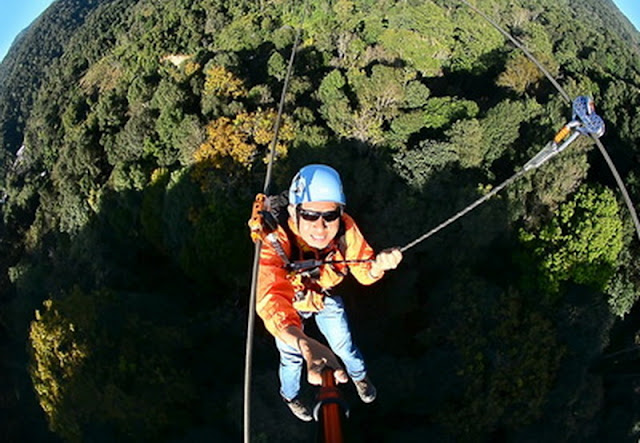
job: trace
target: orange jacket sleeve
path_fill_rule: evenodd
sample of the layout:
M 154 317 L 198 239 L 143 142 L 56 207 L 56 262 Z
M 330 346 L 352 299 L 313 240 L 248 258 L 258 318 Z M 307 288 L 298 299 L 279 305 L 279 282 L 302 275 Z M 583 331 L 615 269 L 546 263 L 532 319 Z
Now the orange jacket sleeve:
M 297 312 L 293 307 L 294 288 L 287 276 L 287 271 L 283 268 L 284 262 L 270 243 L 267 241 L 262 244 L 258 276 L 256 302 L 256 309 L 257 313 L 264 323 L 267 330 L 273 335 L 277 337 L 280 331 L 290 326 L 302 326 L 301 320 Z M 290 254 L 290 246 L 283 228 L 278 228 L 278 234 L 285 253 Z
M 372 247 L 368 244 L 355 222 L 349 215 L 344 214 L 343 218 L 345 225 L 345 239 L 346 245 L 345 260 L 362 260 L 375 259 L 376 254 Z M 379 280 L 382 276 L 382 274 L 377 278 L 372 278 L 369 272 L 372 263 L 363 263 L 350 265 L 350 271 L 359 282 L 364 285 L 369 285 Z

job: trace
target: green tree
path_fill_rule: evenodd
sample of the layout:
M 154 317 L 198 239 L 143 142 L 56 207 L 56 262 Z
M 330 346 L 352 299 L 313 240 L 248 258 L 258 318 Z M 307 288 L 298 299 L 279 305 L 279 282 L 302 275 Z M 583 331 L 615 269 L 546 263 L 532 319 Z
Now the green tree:
M 412 67 L 426 76 L 439 75 L 445 62 L 449 58 L 453 41 L 453 24 L 447 19 L 445 10 L 431 1 L 417 3 L 405 2 L 397 3 L 390 11 L 388 17 L 389 25 L 380 37 L 380 44 L 400 59 L 404 60 Z
M 617 260 L 623 245 L 623 233 L 617 201 L 612 191 L 603 187 L 583 185 L 568 201 L 560 206 L 556 215 L 537 232 L 521 231 L 520 238 L 537 262 L 542 288 L 552 293 L 557 293 L 562 282 L 570 281 L 591 286 L 597 289 L 603 290 L 611 278 L 617 266 Z
M 543 77 L 543 75 L 535 64 L 523 54 L 517 54 L 507 62 L 506 69 L 500 75 L 496 81 L 496 85 L 510 88 L 519 94 L 523 94 L 528 90 L 530 86 L 537 84 Z
M 444 97 L 435 97 L 428 99 L 423 109 L 425 118 L 424 125 L 427 128 L 443 128 L 448 126 L 454 121 L 463 118 L 475 117 L 479 111 L 479 107 L 474 101 L 459 99 L 449 96 Z
M 500 62 L 500 50 L 504 44 L 504 37 L 484 20 L 478 20 L 478 16 L 464 7 L 453 11 L 451 22 L 455 24 L 453 35 L 454 42 L 451 46 L 451 54 L 446 67 L 455 72 L 465 71 L 476 74 L 485 72 Z
M 452 146 L 457 154 L 462 168 L 476 167 L 480 166 L 485 159 L 486 154 L 491 145 L 485 142 L 484 131 L 483 127 L 477 119 L 471 119 L 467 120 L 460 120 L 455 123 L 447 133 L 451 141 Z
M 346 80 L 342 73 L 338 70 L 333 70 L 323 78 L 317 91 L 316 95 L 321 102 L 320 112 L 329 127 L 337 134 L 344 137 L 348 136 L 349 132 L 348 122 L 351 118 L 351 111 L 348 99 L 343 89 L 346 84 Z
M 485 157 L 483 161 L 487 166 L 497 159 L 503 157 L 510 148 L 518 147 L 522 145 L 527 144 L 528 140 L 523 138 L 521 134 L 521 128 L 539 115 L 542 111 L 541 106 L 534 100 L 519 101 L 505 100 L 498 103 L 487 111 L 485 118 L 481 120 L 481 124 L 484 129 L 484 137 L 483 142 L 486 147 Z
M 422 188 L 426 184 L 428 179 L 436 172 L 440 170 L 446 165 L 459 159 L 456 150 L 451 144 L 445 143 L 441 143 L 431 140 L 427 140 L 420 142 L 419 148 L 401 150 L 393 155 L 394 163 L 394 169 L 398 175 L 406 181 L 411 186 L 418 189 Z

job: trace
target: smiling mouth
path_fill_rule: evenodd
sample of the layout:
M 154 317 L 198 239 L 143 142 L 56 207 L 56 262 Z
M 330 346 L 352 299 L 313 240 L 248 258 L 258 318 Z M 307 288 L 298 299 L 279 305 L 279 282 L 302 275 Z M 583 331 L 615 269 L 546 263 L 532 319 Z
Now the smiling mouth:
M 322 237 L 314 236 L 313 235 L 309 237 L 311 238 L 310 239 L 313 244 L 309 246 L 312 246 L 318 248 L 324 248 L 328 242 L 327 236 L 320 236 Z

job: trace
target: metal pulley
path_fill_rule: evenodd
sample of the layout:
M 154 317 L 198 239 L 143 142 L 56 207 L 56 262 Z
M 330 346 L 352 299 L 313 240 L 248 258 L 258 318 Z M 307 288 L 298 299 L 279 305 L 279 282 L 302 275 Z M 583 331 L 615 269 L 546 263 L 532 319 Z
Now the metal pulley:
M 596 114 L 593 100 L 589 97 L 585 96 L 579 96 L 573 101 L 572 112 L 572 120 L 565 125 L 554 137 L 553 141 L 550 142 L 523 167 L 525 171 L 537 168 L 551 158 L 561 152 L 581 135 L 588 135 L 597 138 L 601 137 L 605 131 L 605 124 L 601 117 Z

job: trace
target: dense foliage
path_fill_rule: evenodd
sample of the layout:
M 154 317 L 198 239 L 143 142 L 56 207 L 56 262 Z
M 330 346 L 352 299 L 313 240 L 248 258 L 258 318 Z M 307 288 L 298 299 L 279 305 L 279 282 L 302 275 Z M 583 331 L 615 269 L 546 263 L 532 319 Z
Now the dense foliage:
M 261 191 L 278 103 L 296 29 L 303 33 L 286 101 L 274 169 L 273 192 L 284 190 L 295 170 L 308 162 L 327 162 L 342 172 L 349 208 L 375 249 L 404 244 L 446 219 L 520 168 L 570 119 L 570 109 L 538 69 L 499 33 L 460 2 L 450 0 L 326 0 L 300 3 L 277 0 L 57 0 L 23 35 L 0 66 L 0 172 L 2 199 L 0 274 L 0 398 L 4 413 L 0 436 L 5 441 L 88 440 L 234 441 L 240 439 L 244 348 L 252 247 L 245 225 L 255 193 Z M 342 389 L 352 408 L 348 441 L 634 441 L 640 432 L 638 378 L 625 376 L 637 361 L 640 332 L 636 303 L 640 295 L 639 241 L 606 164 L 585 136 L 560 155 L 460 221 L 406 253 L 403 265 L 380 283 L 366 289 L 348 280 L 342 289 L 355 333 L 381 395 L 371 407 L 360 404 L 351 385 Z M 640 60 L 637 34 L 608 0 L 478 0 L 474 2 L 523 42 L 572 95 L 591 95 L 608 126 L 604 141 L 636 203 L 640 200 Z M 309 441 L 314 426 L 301 424 L 281 405 L 277 389 L 277 355 L 270 336 L 258 324 L 253 372 L 253 434 L 255 441 Z

